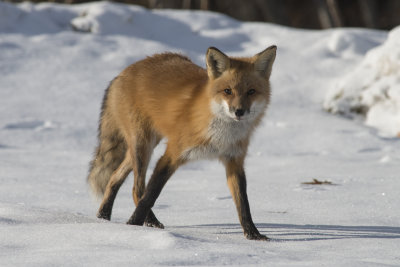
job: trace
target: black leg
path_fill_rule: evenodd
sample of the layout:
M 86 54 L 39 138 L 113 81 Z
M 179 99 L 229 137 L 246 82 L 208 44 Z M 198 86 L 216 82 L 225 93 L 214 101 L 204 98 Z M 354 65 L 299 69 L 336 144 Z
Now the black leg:
M 240 222 L 244 232 L 245 238 L 253 240 L 269 240 L 265 235 L 260 234 L 253 222 L 251 215 L 250 210 L 248 199 L 246 191 L 246 178 L 245 173 L 243 167 L 243 159 L 231 159 L 224 161 L 226 169 L 228 184 L 238 212 Z
M 104 192 L 103 200 L 97 213 L 97 217 L 103 219 L 110 220 L 112 211 L 113 204 L 119 189 L 132 169 L 131 166 L 131 160 L 128 154 L 127 154 L 124 160 L 117 169 L 113 173 L 106 187 L 105 194 Z
M 151 208 L 153 207 L 156 200 L 160 194 L 162 189 L 168 180 L 176 169 L 176 165 L 172 165 L 169 157 L 164 154 L 159 160 L 155 168 L 152 176 L 148 183 L 144 194 L 139 201 L 135 211 L 128 221 L 127 224 L 138 225 L 143 225 L 148 215 Z
M 137 206 L 145 191 L 145 183 L 146 173 L 150 159 L 153 147 L 146 145 L 153 143 L 151 134 L 142 134 L 142 136 L 146 136 L 151 139 L 142 140 L 138 143 L 142 145 L 137 144 L 132 158 L 134 163 L 133 165 L 134 175 L 134 186 L 132 191 L 133 199 L 136 205 Z M 145 220 L 144 224 L 149 227 L 154 227 L 163 229 L 164 225 L 158 220 L 152 210 L 150 210 Z

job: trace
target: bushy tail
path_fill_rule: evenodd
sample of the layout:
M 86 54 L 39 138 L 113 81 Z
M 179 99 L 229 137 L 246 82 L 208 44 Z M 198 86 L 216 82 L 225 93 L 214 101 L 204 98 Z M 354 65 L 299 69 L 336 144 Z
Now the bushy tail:
M 98 146 L 96 149 L 94 158 L 90 164 L 89 174 L 87 180 L 93 192 L 98 196 L 104 195 L 107 184 L 110 179 L 113 172 L 117 169 L 124 159 L 127 147 L 127 146 L 123 137 L 120 133 L 107 109 L 107 97 L 110 90 L 107 88 L 103 102 L 98 136 L 99 140 Z

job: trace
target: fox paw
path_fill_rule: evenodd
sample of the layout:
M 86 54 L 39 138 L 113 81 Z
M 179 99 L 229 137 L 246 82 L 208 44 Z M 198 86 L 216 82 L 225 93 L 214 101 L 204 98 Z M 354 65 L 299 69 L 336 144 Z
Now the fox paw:
M 158 220 L 152 211 L 150 211 L 145 220 L 144 225 L 148 227 L 152 227 L 157 228 L 164 229 L 164 225 Z
M 245 233 L 245 237 L 250 240 L 256 240 L 265 241 L 269 241 L 270 239 L 266 236 L 259 233 Z
M 111 214 L 109 213 L 107 213 L 99 211 L 96 216 L 97 216 L 97 218 L 106 220 L 110 221 L 111 217 Z
M 164 225 L 156 219 L 154 221 L 154 219 L 152 220 L 146 220 L 144 224 L 146 225 L 144 226 L 157 228 L 164 229 Z

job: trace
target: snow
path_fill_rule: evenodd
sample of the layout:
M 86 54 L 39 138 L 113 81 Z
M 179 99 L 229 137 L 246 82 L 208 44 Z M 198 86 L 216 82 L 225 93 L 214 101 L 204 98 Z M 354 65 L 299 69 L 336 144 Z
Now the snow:
M 388 137 L 400 136 L 400 26 L 391 31 L 386 41 L 379 46 L 369 51 L 361 63 L 343 79 L 339 80 L 327 96 L 324 104 L 324 108 L 334 113 L 339 113 L 349 117 L 353 117 L 360 113 L 365 116 L 365 124 L 379 129 L 380 135 Z M 339 41 L 337 47 L 341 46 Z
M 212 12 L 162 10 L 151 11 L 135 6 L 104 2 L 77 5 L 35 4 L 24 3 L 17 5 L 0 2 L 0 261 L 2 266 L 104 266 L 108 265 L 163 266 L 240 266 L 400 266 L 400 219 L 399 174 L 400 144 L 398 138 L 386 138 L 398 132 L 398 68 L 398 28 L 389 32 L 357 29 L 338 29 L 319 31 L 300 30 L 264 23 L 244 23 Z M 109 82 L 126 66 L 153 53 L 171 51 L 184 53 L 203 66 L 205 52 L 209 46 L 214 46 L 233 56 L 250 56 L 273 44 L 279 48 L 271 79 L 273 93 L 266 117 L 253 137 L 246 162 L 249 200 L 254 220 L 260 232 L 270 237 L 271 243 L 245 240 L 226 182 L 223 167 L 217 161 L 200 161 L 188 164 L 177 171 L 165 187 L 154 208 L 155 215 L 167 226 L 164 230 L 125 225 L 134 209 L 131 193 L 133 178 L 129 177 L 117 196 L 111 222 L 100 221 L 95 216 L 99 203 L 90 195 L 86 182 L 88 167 L 96 142 L 97 126 L 103 93 Z M 362 93 L 366 109 L 366 124 L 377 127 L 379 131 L 364 125 L 361 121 L 333 115 L 324 111 L 328 102 L 331 110 L 350 116 L 351 105 Z M 149 168 L 148 176 L 166 146 L 162 145 L 156 149 Z M 308 185 L 314 179 L 330 181 L 336 185 Z M 334 101 L 335 88 L 340 88 L 343 97 Z M 383 86 L 387 93 L 384 100 L 376 101 L 374 96 L 381 96 Z M 394 127 L 382 128 L 397 122 Z

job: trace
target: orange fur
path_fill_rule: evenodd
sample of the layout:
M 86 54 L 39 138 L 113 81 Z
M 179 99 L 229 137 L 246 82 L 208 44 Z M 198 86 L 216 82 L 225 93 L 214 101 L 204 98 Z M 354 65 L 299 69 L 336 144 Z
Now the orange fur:
M 92 163 L 88 180 L 96 192 L 105 194 L 98 214 L 100 218 L 110 219 L 113 202 L 119 188 L 132 169 L 135 177 L 133 195 L 137 208 L 128 223 L 164 227 L 153 214 L 151 208 L 163 186 L 175 170 L 187 161 L 202 158 L 219 158 L 226 166 L 229 186 L 238 209 L 240 219 L 246 235 L 249 239 L 263 239 L 252 222 L 243 186 L 244 177 L 243 164 L 251 134 L 260 121 L 269 102 L 270 94 L 269 78 L 275 57 L 276 46 L 272 46 L 251 58 L 230 58 L 215 48 L 209 48 L 206 56 L 207 70 L 192 63 L 188 58 L 178 54 L 166 53 L 152 56 L 129 66 L 112 82 L 105 95 L 99 129 L 99 144 L 95 158 Z M 152 151 L 162 138 L 167 139 L 167 148 L 164 155 L 159 161 L 146 189 L 145 176 Z

